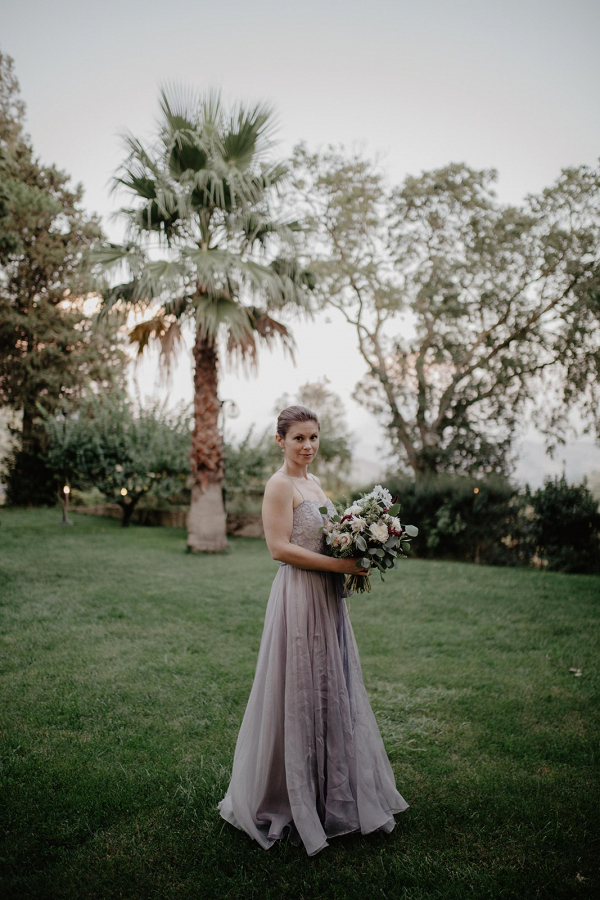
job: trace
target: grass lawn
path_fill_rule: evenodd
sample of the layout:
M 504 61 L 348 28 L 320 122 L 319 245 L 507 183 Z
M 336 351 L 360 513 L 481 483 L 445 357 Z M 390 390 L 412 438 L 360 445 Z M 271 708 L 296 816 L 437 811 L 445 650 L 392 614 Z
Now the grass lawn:
M 367 597 L 352 599 L 351 612 L 367 686 L 401 792 L 411 805 L 391 835 L 340 837 L 314 859 L 284 842 L 267 852 L 219 818 L 216 805 L 226 790 L 237 732 L 251 685 L 266 602 L 276 568 L 262 541 L 238 539 L 226 555 L 187 555 L 181 529 L 120 528 L 116 521 L 72 514 L 74 528 L 60 528 L 57 510 L 0 512 L 0 715 L 2 840 L 0 894 L 4 898 L 85 898 L 141 900 L 266 900 L 329 900 L 535 898 L 600 897 L 600 792 L 598 780 L 600 578 L 439 562 L 406 561 Z

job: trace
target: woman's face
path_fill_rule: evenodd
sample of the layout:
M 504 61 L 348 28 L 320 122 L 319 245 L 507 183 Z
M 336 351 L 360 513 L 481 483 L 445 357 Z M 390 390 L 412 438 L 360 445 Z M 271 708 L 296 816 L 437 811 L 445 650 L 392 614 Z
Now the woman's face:
M 283 439 L 277 434 L 276 439 L 283 449 L 286 461 L 300 465 L 308 465 L 316 456 L 319 445 L 319 428 L 316 421 L 312 420 L 304 422 L 293 422 Z

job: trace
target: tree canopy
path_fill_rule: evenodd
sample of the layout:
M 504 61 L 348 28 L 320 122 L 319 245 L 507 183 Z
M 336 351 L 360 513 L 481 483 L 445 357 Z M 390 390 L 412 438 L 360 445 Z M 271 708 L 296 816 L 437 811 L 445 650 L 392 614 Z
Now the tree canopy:
M 99 221 L 82 209 L 82 186 L 70 187 L 68 176 L 53 166 L 44 166 L 36 159 L 28 137 L 23 132 L 24 109 L 10 58 L 0 54 L 0 404 L 22 412 L 22 444 L 13 460 L 13 466 L 25 466 L 16 477 L 23 483 L 8 496 L 23 501 L 41 500 L 45 487 L 36 481 L 42 474 L 36 467 L 33 479 L 25 461 L 37 456 L 40 431 L 35 422 L 40 411 L 51 412 L 65 402 L 84 397 L 89 390 L 105 390 L 122 382 L 125 360 L 113 320 L 99 321 L 85 309 L 91 283 L 81 268 L 82 257 L 102 236 Z
M 358 346 L 369 370 L 354 392 L 357 399 L 382 417 L 398 459 L 418 475 L 439 471 L 466 473 L 507 472 L 514 433 L 528 409 L 551 443 L 564 439 L 571 410 L 576 405 L 588 428 L 600 433 L 600 171 L 583 166 L 564 170 L 553 185 L 519 206 L 500 204 L 493 190 L 496 172 L 456 164 L 406 179 L 400 187 L 389 186 L 380 168 L 365 158 L 332 149 L 313 155 L 302 145 L 295 150 L 295 198 L 306 216 L 306 254 L 318 277 L 317 292 L 321 304 L 335 306 L 356 329 Z
M 92 397 L 75 410 L 45 417 L 44 425 L 49 441 L 45 462 L 63 484 L 82 489 L 97 488 L 112 502 L 118 503 L 123 509 L 123 524 L 127 525 L 138 502 L 148 493 L 165 500 L 180 494 L 185 490 L 189 469 L 189 456 L 191 440 L 191 415 L 188 409 L 167 413 L 163 406 L 156 404 L 137 410 L 124 394 L 115 393 L 102 397 Z

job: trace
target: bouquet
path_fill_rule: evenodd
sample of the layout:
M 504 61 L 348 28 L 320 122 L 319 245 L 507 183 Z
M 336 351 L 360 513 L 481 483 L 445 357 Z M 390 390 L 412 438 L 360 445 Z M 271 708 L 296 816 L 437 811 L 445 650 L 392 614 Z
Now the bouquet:
M 369 572 L 373 568 L 379 569 L 382 582 L 384 572 L 391 567 L 397 568 L 396 559 L 407 555 L 411 538 L 417 536 L 419 530 L 413 525 L 402 525 L 398 516 L 400 505 L 393 501 L 390 492 L 378 484 L 370 493 L 363 496 L 342 512 L 330 517 L 322 529 L 331 555 L 337 558 L 354 557 L 363 554 L 360 565 Z M 370 576 L 348 575 L 345 583 L 346 591 L 371 592 Z M 320 513 L 328 515 L 327 507 L 320 507 Z

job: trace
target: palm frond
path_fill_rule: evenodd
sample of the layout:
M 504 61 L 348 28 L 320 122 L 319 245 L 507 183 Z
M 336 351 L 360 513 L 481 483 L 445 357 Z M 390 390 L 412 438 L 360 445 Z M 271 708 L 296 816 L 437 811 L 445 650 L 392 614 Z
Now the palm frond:
M 156 300 L 162 300 L 165 294 L 182 291 L 187 275 L 187 267 L 179 260 L 160 260 L 158 261 L 149 261 L 139 275 L 136 281 L 137 286 L 135 293 L 136 300 L 146 303 Z
M 103 297 L 102 312 L 106 313 L 120 301 L 129 306 L 143 307 L 157 300 L 163 301 L 165 294 L 182 294 L 188 278 L 188 269 L 185 263 L 180 260 L 168 261 L 164 260 L 154 261 L 147 258 L 135 244 L 119 245 L 111 244 L 96 250 L 89 254 L 89 265 L 96 270 L 97 288 Z M 107 283 L 107 277 L 123 269 L 130 277 L 128 281 L 112 286 Z
M 126 171 L 122 177 L 114 177 L 113 182 L 114 187 L 118 185 L 123 186 L 133 193 L 142 198 L 148 200 L 154 200 L 156 197 L 156 180 L 144 174 L 137 174 L 133 171 Z
M 195 130 L 198 125 L 203 103 L 203 99 L 194 89 L 175 82 L 167 82 L 159 88 L 159 108 L 162 117 L 159 121 L 159 126 L 168 143 L 172 135 L 177 132 Z
M 199 284 L 204 291 L 215 294 L 233 285 L 236 291 L 242 281 L 251 291 L 265 292 L 270 296 L 279 296 L 280 281 L 276 272 L 269 266 L 250 259 L 245 259 L 238 254 L 229 250 L 219 249 L 208 250 L 193 248 L 184 250 L 184 258 L 194 265 L 196 271 Z
M 257 242 L 264 248 L 269 241 L 269 237 L 278 237 L 282 242 L 292 243 L 295 233 L 300 227 L 297 222 L 285 222 L 270 218 L 257 211 L 251 209 L 246 212 L 240 212 L 229 217 L 227 223 L 227 229 L 233 235 L 242 235 L 242 245 L 244 249 L 251 249 Z
M 183 340 L 181 326 L 177 320 L 169 320 L 162 311 L 152 318 L 137 324 L 129 333 L 129 343 L 138 343 L 137 353 L 139 357 L 152 340 L 159 340 L 161 349 L 160 356 L 160 365 L 167 377 L 170 375 L 173 360 Z
M 221 330 L 226 330 L 235 341 L 242 341 L 245 335 L 251 332 L 251 325 L 247 311 L 244 307 L 224 292 L 214 293 L 203 293 L 199 292 L 193 301 L 196 308 L 196 325 L 202 337 L 216 340 Z
M 228 356 L 236 363 L 256 372 L 257 364 L 257 337 L 270 348 L 277 339 L 281 340 L 284 349 L 295 363 L 294 351 L 295 345 L 292 335 L 284 324 L 274 319 L 264 310 L 254 307 L 245 307 L 251 330 L 236 336 L 230 331 L 228 337 L 227 348 Z
M 274 118 L 272 108 L 265 104 L 258 104 L 248 109 L 240 105 L 234 110 L 227 125 L 223 138 L 223 158 L 228 165 L 235 168 L 240 172 L 246 170 L 251 164 L 255 164 L 271 143 L 269 139 L 274 129 Z
M 123 165 L 119 170 L 128 170 L 134 165 L 139 173 L 151 173 L 158 175 L 159 171 L 155 157 L 152 152 L 147 149 L 141 141 L 126 131 L 125 133 L 121 134 L 121 139 L 127 152 L 127 156 Z

